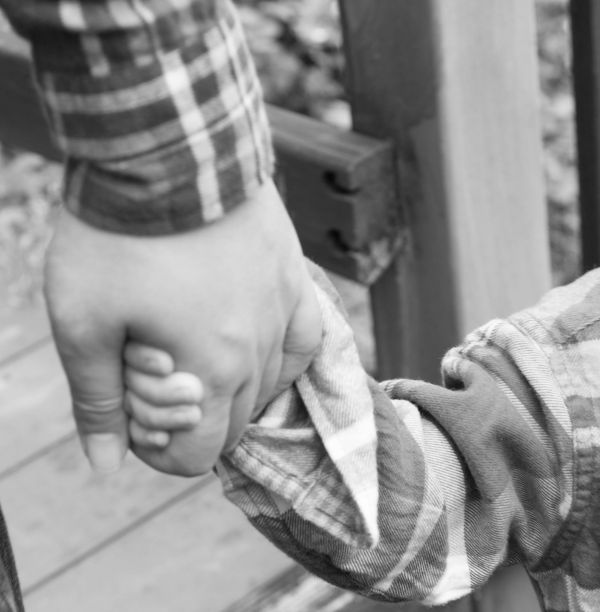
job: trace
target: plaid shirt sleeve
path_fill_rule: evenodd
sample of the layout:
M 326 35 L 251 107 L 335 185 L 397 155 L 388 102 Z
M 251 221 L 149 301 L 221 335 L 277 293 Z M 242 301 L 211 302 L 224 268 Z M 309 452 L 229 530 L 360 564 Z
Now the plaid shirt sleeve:
M 484 583 L 500 565 L 522 562 L 541 589 L 546 609 L 556 612 L 581 612 L 600 609 L 600 303 L 600 270 L 583 277 L 570 287 L 554 290 L 538 305 L 506 320 L 494 320 L 469 336 L 462 345 L 449 352 L 443 362 L 444 386 L 396 379 L 379 385 L 369 380 L 359 364 L 350 330 L 325 279 L 315 272 L 325 328 L 321 350 L 309 370 L 250 426 L 240 444 L 217 466 L 227 497 L 242 509 L 257 529 L 312 572 L 341 587 L 383 601 L 419 601 L 436 606 L 465 595 Z
M 138 234 L 162 234 L 180 231 L 214 221 L 245 200 L 272 174 L 271 140 L 260 88 L 235 9 L 228 0 L 0 0 L 13 26 L 31 42 L 38 88 L 56 142 L 66 158 L 65 205 L 84 221 L 109 231 Z

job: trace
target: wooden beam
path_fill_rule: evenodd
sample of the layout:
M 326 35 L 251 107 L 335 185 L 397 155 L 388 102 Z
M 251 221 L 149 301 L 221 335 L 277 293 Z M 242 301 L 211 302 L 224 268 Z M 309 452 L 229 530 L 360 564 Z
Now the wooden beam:
M 365 284 L 373 282 L 391 261 L 398 245 L 398 236 L 392 229 L 389 221 L 395 198 L 395 186 L 393 178 L 393 154 L 390 142 L 347 132 L 308 118 L 270 106 L 268 112 L 273 128 L 285 200 L 307 255 L 321 265 L 341 275 Z M 0 99 L 0 141 L 9 146 L 33 151 L 51 159 L 60 159 L 60 155 L 53 145 L 32 83 L 27 45 L 12 34 L 0 34 L 0 73 L 3 83 Z
M 284 198 L 306 254 L 327 269 L 364 284 L 372 284 L 391 262 L 399 244 L 399 236 L 390 222 L 396 197 L 393 173 L 393 151 L 390 143 L 343 131 L 306 117 L 270 106 L 268 112 L 273 130 L 279 168 L 283 176 Z
M 29 50 L 27 44 L 21 39 L 9 33 L 0 32 L 0 74 L 2 81 L 2 87 L 0 91 L 0 142 L 7 146 L 32 151 L 53 160 L 60 160 L 60 155 L 50 139 L 47 125 L 38 101 L 30 73 Z
M 379 138 L 393 138 L 398 154 L 396 173 L 399 189 L 398 216 L 410 229 L 408 247 L 371 288 L 380 377 L 411 376 L 438 382 L 441 356 L 468 332 L 491 318 L 505 316 L 536 301 L 550 286 L 550 256 L 542 173 L 533 0 L 340 0 L 348 68 L 348 90 L 353 106 L 354 130 Z M 456 612 L 540 611 L 536 597 L 522 567 L 517 569 L 520 581 L 502 571 L 480 592 L 443 608 Z
M 535 301 L 550 285 L 550 265 L 542 170 L 533 0 L 376 0 L 340 0 L 348 65 L 348 90 L 353 106 L 354 130 L 378 138 L 393 138 L 398 152 L 396 171 L 399 189 L 398 216 L 410 226 L 409 250 L 401 255 L 372 288 L 372 294 L 380 373 L 384 377 L 402 374 L 438 381 L 440 357 L 468 331 L 494 317 L 504 316 Z
M 571 0 L 570 7 L 573 53 L 573 71 L 578 143 L 578 168 L 579 174 L 582 252 L 582 264 L 585 271 L 600 265 L 600 40 L 598 36 L 600 29 L 600 6 L 596 0 Z

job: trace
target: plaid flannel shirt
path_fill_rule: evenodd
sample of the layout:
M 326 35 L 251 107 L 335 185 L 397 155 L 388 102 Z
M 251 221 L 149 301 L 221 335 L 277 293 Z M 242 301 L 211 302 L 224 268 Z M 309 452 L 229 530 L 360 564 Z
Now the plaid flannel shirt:
M 492 321 L 447 355 L 443 363 L 444 387 L 404 379 L 376 385 L 362 371 L 342 309 L 326 281 L 315 271 L 325 327 L 321 351 L 308 371 L 249 427 L 240 445 L 217 466 L 226 494 L 268 538 L 315 573 L 344 588 L 389 601 L 417 600 L 435 604 L 458 598 L 484 583 L 498 566 L 520 560 L 538 582 L 549 612 L 600 610 L 600 378 L 600 273 L 591 273 L 568 288 L 553 291 L 537 306 L 503 321 Z M 235 13 L 227 0 L 0 0 L 13 25 L 31 41 L 40 93 L 57 142 L 66 156 L 66 205 L 84 220 L 111 231 L 149 234 L 180 231 L 218 218 L 241 201 L 272 172 L 271 144 L 258 85 Z M 6 597 L 5 610 L 20 605 Z
M 384 601 L 417 601 L 437 605 L 464 596 L 483 584 L 500 565 L 522 562 L 539 587 L 547 612 L 598 612 L 600 601 L 600 270 L 585 275 L 569 287 L 552 290 L 538 305 L 504 320 L 494 320 L 475 332 L 443 358 L 443 386 L 416 381 L 394 380 L 377 385 L 362 370 L 349 327 L 333 290 L 321 273 L 314 272 L 325 328 L 321 350 L 307 372 L 251 425 L 237 448 L 220 462 L 217 470 L 229 499 L 240 507 L 260 532 L 315 574 L 343 588 Z
M 271 140 L 259 83 L 234 7 L 226 0 L 0 0 L 0 5 L 15 28 L 31 42 L 37 85 L 54 138 L 66 160 L 64 199 L 67 207 L 84 221 L 109 231 L 139 234 L 162 234 L 189 229 L 220 218 L 228 210 L 243 202 L 272 174 Z
M 227 0 L 0 0 L 0 5 L 13 27 L 31 43 L 37 86 L 54 139 L 65 158 L 64 200 L 67 207 L 83 221 L 113 232 L 150 235 L 183 231 L 219 219 L 230 209 L 246 201 L 272 173 L 273 160 L 271 139 L 260 87 L 235 9 Z M 17 612 L 23 609 L 7 533 L 0 514 L 0 611 Z

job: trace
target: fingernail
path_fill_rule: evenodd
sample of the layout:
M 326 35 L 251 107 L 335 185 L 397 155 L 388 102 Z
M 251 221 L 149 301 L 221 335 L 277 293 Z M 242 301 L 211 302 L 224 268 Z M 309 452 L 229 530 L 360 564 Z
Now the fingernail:
M 203 397 L 203 388 L 199 379 L 192 375 L 187 373 L 177 373 L 173 375 L 174 390 L 180 402 L 192 404 L 196 404 L 202 401 Z
M 170 435 L 165 432 L 153 432 L 148 435 L 148 439 L 150 443 L 156 446 L 160 447 L 164 447 L 168 445 L 170 440 Z
M 117 434 L 91 434 L 85 437 L 84 443 L 87 456 L 93 469 L 98 472 L 105 474 L 114 473 L 120 469 L 123 457 L 123 450 L 120 438 Z
M 199 393 L 194 389 L 187 386 L 185 387 L 179 387 L 176 391 L 176 395 L 179 401 L 183 403 L 190 404 L 194 404 L 198 403 L 202 399 Z
M 185 424 L 194 425 L 199 423 L 202 417 L 202 411 L 198 408 L 190 409 L 176 413 L 175 416 L 177 420 L 180 424 L 187 425 Z

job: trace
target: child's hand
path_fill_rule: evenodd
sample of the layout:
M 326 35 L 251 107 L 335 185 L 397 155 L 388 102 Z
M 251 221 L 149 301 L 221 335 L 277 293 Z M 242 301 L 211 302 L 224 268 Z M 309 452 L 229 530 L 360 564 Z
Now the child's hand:
M 124 353 L 126 390 L 125 397 L 126 412 L 130 415 L 129 430 L 133 451 L 153 467 L 182 475 L 191 475 L 195 473 L 194 469 L 195 457 L 189 456 L 189 465 L 178 465 L 183 458 L 185 464 L 186 457 L 170 457 L 169 447 L 177 441 L 173 433 L 193 430 L 202 420 L 201 404 L 203 397 L 203 389 L 200 380 L 194 375 L 181 372 L 174 372 L 174 364 L 172 359 L 166 352 L 137 343 L 130 342 L 126 346 Z

